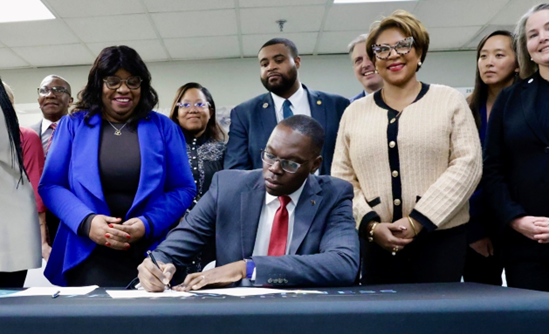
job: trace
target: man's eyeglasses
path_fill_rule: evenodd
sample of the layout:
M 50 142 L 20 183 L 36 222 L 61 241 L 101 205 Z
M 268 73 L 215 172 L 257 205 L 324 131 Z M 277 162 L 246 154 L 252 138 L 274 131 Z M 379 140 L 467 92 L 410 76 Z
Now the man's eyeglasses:
M 141 87 L 142 80 L 140 77 L 136 76 L 132 76 L 126 79 L 122 79 L 116 76 L 109 76 L 103 79 L 103 80 L 107 87 L 108 88 L 114 90 L 119 88 L 122 84 L 123 83 L 125 83 L 128 88 L 132 90 L 135 90 Z
M 309 160 L 306 161 L 302 163 L 298 163 L 290 160 L 282 159 L 281 159 L 274 155 L 262 149 L 261 153 L 261 157 L 262 161 L 269 165 L 273 165 L 277 162 L 281 163 L 280 164 L 280 167 L 286 172 L 290 173 L 294 173 L 305 163 L 309 161 Z
M 64 87 L 59 86 L 49 87 L 44 86 L 37 89 L 38 95 L 41 96 L 47 96 L 51 93 L 50 92 L 57 96 L 61 96 L 63 93 L 67 93 L 70 96 L 69 90 Z
M 394 49 L 397 54 L 401 55 L 405 55 L 410 52 L 414 42 L 414 37 L 408 37 L 398 42 L 393 46 L 386 44 L 376 44 L 372 45 L 373 51 L 377 58 L 381 60 L 385 60 L 389 58 L 392 49 Z
M 208 103 L 206 102 L 196 102 L 193 104 L 187 102 L 181 103 L 179 102 L 175 104 L 180 108 L 184 109 L 188 109 L 187 110 L 192 108 L 192 106 L 196 107 L 198 109 L 204 109 L 208 107 Z

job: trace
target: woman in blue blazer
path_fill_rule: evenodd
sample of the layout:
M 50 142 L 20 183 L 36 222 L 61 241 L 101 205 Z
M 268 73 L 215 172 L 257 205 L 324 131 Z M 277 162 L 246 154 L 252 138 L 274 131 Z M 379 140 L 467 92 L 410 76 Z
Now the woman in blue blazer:
M 188 161 L 184 138 L 181 131 L 170 119 L 151 110 L 159 102 L 155 90 L 150 86 L 151 78 L 148 69 L 136 51 L 126 46 L 114 46 L 103 49 L 91 69 L 86 87 L 80 92 L 75 111 L 61 120 L 53 136 L 39 190 L 46 205 L 62 222 L 59 228 L 45 272 L 46 276 L 53 284 L 75 286 L 96 284 L 102 286 L 124 286 L 137 276 L 137 265 L 143 260 L 146 250 L 156 246 L 185 212 L 196 192 Z
M 541 4 L 534 7 L 519 20 L 515 36 L 521 77 L 525 79 L 502 91 L 494 104 L 489 122 L 486 142 L 483 186 L 494 216 L 499 224 L 501 253 L 504 264 L 508 286 L 531 289 L 549 291 L 549 97 L 549 4 Z

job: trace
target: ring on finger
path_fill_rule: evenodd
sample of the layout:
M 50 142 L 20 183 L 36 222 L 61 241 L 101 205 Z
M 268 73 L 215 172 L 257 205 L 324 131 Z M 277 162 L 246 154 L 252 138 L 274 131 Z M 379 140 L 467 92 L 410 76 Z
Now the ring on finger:
M 396 256 L 396 252 L 397 253 L 399 249 L 398 246 L 395 246 L 392 250 L 392 256 Z

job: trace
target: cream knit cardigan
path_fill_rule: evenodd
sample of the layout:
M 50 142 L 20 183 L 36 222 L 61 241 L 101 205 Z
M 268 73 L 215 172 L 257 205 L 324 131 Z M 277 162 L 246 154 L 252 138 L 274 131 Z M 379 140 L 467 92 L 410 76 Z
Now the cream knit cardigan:
M 466 223 L 469 219 L 469 210 L 468 201 L 480 180 L 482 171 L 481 147 L 478 132 L 471 112 L 463 95 L 456 90 L 446 86 L 431 84 L 426 94 L 419 100 L 404 109 L 400 115 L 396 149 L 399 153 L 403 216 L 407 216 L 414 209 L 429 219 L 439 229 L 448 229 Z M 374 210 L 383 222 L 391 222 L 393 215 L 393 196 L 391 188 L 391 172 L 389 162 L 389 146 L 387 135 L 388 118 L 386 110 L 379 107 L 374 100 L 374 93 L 354 102 L 346 109 L 340 124 L 332 167 L 332 175 L 351 182 L 354 188 L 353 212 L 358 227 L 363 217 Z M 379 197 L 380 203 L 371 208 L 367 203 Z

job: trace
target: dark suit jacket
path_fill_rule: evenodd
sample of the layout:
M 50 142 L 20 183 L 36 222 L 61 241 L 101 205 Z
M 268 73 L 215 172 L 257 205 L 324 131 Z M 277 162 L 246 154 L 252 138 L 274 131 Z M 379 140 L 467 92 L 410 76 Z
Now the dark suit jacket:
M 245 102 L 235 107 L 231 112 L 231 122 L 227 147 L 224 163 L 224 169 L 251 169 L 262 168 L 261 151 L 266 146 L 269 136 L 277 124 L 273 101 L 270 93 L 266 93 Z M 303 84 L 308 96 L 311 112 L 311 116 L 321 124 L 325 131 L 325 142 L 322 154 L 324 160 L 319 171 L 320 174 L 330 174 L 331 166 L 340 119 L 344 111 L 349 104 L 349 100 L 341 96 L 326 93 L 307 89 Z
M 352 212 L 353 188 L 348 182 L 328 176 L 318 176 L 310 175 L 298 202 L 295 213 L 293 236 L 288 255 L 278 257 L 266 256 L 253 256 L 256 267 L 256 285 L 343 286 L 352 284 L 357 274 L 359 262 L 359 243 Z M 210 189 L 185 218 L 168 236 L 155 251 L 155 256 L 166 263 L 173 263 L 177 266 L 184 266 L 198 253 L 208 238 L 215 236 L 217 255 L 216 265 L 220 266 L 252 257 L 262 207 L 265 202 L 265 189 L 262 170 L 245 171 L 226 170 L 215 173 Z
M 539 82 L 542 78 L 536 72 L 532 77 L 525 79 L 510 87 L 503 90 L 499 95 L 492 109 L 489 122 L 484 155 L 484 166 L 483 187 L 485 195 L 498 222 L 500 231 L 503 235 L 504 259 L 511 261 L 538 258 L 542 255 L 549 260 L 549 245 L 536 243 L 509 227 L 509 223 L 516 218 L 527 215 L 549 217 L 549 129 L 543 129 L 536 115 L 537 94 Z
M 354 101 L 366 96 L 366 94 L 364 90 L 361 93 L 349 99 L 349 100 L 351 103 L 354 102 Z
M 42 132 L 41 131 L 42 120 L 38 121 L 40 122 L 34 124 L 28 127 L 30 128 L 36 132 L 41 139 Z

